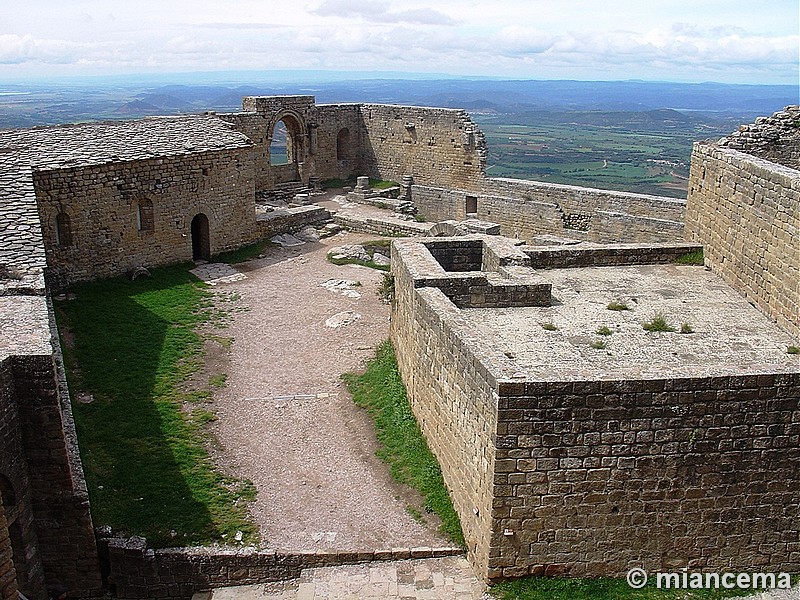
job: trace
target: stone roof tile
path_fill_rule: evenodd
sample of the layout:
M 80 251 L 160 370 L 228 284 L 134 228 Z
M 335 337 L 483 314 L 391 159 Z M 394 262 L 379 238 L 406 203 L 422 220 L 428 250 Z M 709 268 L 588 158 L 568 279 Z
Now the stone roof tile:
M 129 121 L 112 121 L 10 130 L 0 130 L 0 147 L 21 147 L 30 149 L 32 170 L 48 170 L 181 155 L 220 150 L 248 147 L 252 145 L 246 136 L 233 130 L 230 124 L 214 116 L 192 115 L 188 116 L 152 117 Z

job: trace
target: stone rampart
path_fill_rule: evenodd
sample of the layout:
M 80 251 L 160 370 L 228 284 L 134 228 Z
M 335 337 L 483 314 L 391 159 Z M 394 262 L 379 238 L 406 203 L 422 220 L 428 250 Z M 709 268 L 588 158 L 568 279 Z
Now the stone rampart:
M 686 223 L 686 238 L 704 245 L 706 264 L 782 327 L 796 336 L 800 336 L 800 212 L 800 171 L 732 150 L 705 143 L 696 143 L 693 150 Z

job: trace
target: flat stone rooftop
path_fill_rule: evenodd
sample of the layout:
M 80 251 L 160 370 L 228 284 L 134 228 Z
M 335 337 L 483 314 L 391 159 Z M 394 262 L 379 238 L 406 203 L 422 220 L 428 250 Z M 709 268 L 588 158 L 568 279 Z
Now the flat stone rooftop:
M 786 347 L 799 344 L 714 274 L 701 266 L 651 265 L 571 268 L 532 271 L 543 281 L 552 283 L 553 305 L 544 307 L 489 308 L 462 309 L 460 313 L 484 343 L 490 344 L 513 361 L 527 380 L 544 381 L 605 379 L 651 379 L 658 378 L 719 376 L 800 371 L 800 355 L 789 355 Z M 676 332 L 648 332 L 642 326 L 661 314 Z M 627 305 L 628 310 L 609 310 L 608 305 L 613 302 Z M 678 333 L 685 322 L 694 333 Z M 602 327 L 607 327 L 611 335 L 595 333 Z
M 0 296 L 0 361 L 10 356 L 52 355 L 53 351 L 49 321 L 47 302 L 45 296 Z

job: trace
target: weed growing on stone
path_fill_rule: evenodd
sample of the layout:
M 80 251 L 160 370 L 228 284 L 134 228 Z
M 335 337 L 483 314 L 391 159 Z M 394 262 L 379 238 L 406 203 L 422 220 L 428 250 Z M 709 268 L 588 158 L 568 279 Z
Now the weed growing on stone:
M 374 420 L 380 447 L 376 455 L 389 464 L 393 478 L 418 490 L 424 498 L 424 511 L 436 514 L 441 521 L 440 530 L 453 542 L 462 546 L 465 542 L 459 520 L 443 481 L 440 467 L 436 458 L 429 449 L 410 407 L 397 365 L 391 342 L 385 341 L 378 347 L 375 359 L 369 363 L 364 373 L 360 375 L 349 373 L 342 376 L 357 405 L 365 408 Z
M 665 317 L 661 314 L 657 314 L 648 322 L 643 323 L 643 329 L 652 332 L 674 332 L 675 328 L 667 322 Z
M 607 310 L 618 311 L 622 311 L 629 310 L 628 305 L 622 302 L 618 301 L 611 301 L 607 306 Z
M 690 334 L 694 333 L 694 330 L 690 323 L 686 322 L 684 322 L 683 324 L 682 322 L 679 332 L 682 334 Z
M 204 409 L 182 410 L 186 404 L 209 401 L 209 391 L 183 391 L 183 386 L 200 367 L 203 341 L 196 328 L 211 321 L 213 314 L 208 289 L 182 267 L 152 270 L 152 278 L 106 280 L 76 287 L 77 300 L 59 305 L 59 326 L 69 328 L 74 336 L 74 347 L 65 347 L 71 389 L 89 391 L 96 401 L 73 407 L 95 524 L 111 526 L 116 532 L 145 536 L 153 547 L 202 544 L 233 538 L 241 530 L 246 543 L 257 540 L 257 527 L 249 521 L 245 501 L 255 499 L 253 484 L 224 476 L 215 469 L 205 447 L 209 437 L 202 427 L 214 414 Z
M 595 333 L 598 335 L 605 336 L 609 336 L 613 333 L 611 329 L 604 325 L 600 327 L 599 327 Z
M 787 353 L 790 354 L 795 355 L 800 354 L 800 347 L 794 346 L 789 346 L 787 349 Z
M 558 329 L 556 325 L 551 322 L 546 322 L 541 324 L 542 328 L 548 331 L 555 331 Z
M 693 251 L 685 254 L 679 257 L 675 261 L 676 263 L 686 265 L 704 265 L 704 253 L 702 249 L 699 250 Z
M 608 344 L 607 341 L 603 340 L 593 340 L 591 344 L 591 347 L 595 349 L 606 349 Z
M 377 292 L 380 299 L 387 304 L 391 303 L 394 297 L 394 278 L 393 274 L 386 272 L 383 277 Z

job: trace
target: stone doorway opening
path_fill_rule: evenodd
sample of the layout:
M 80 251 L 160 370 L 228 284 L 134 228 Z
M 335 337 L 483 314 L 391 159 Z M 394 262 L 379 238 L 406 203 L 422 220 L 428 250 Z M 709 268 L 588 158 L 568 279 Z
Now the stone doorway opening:
M 196 261 L 199 260 L 210 260 L 210 246 L 209 223 L 207 216 L 203 213 L 199 213 L 192 219 L 191 226 L 192 248 L 192 259 Z

